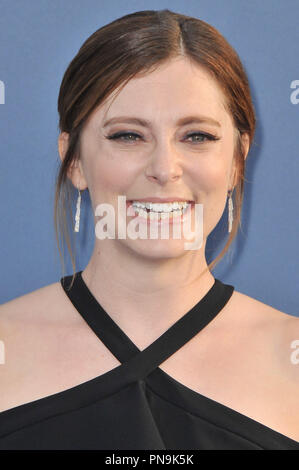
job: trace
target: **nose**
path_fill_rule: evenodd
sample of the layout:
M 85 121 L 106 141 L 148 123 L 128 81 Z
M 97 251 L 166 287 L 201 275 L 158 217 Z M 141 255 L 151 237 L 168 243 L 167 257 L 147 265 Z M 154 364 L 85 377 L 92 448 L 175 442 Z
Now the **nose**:
M 182 170 L 180 162 L 180 158 L 176 150 L 173 146 L 170 141 L 165 138 L 162 142 L 158 143 L 155 148 L 151 154 L 150 160 L 146 168 L 145 174 L 147 178 L 151 181 L 157 182 L 161 184 L 164 184 L 170 181 L 175 181 L 180 178 L 182 174 Z

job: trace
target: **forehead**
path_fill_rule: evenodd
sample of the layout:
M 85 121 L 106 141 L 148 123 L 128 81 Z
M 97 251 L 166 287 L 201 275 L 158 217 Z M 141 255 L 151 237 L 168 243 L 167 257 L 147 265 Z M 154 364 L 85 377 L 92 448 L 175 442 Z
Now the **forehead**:
M 178 58 L 161 65 L 154 71 L 131 79 L 121 90 L 117 89 L 97 111 L 97 116 L 108 119 L 119 114 L 130 114 L 159 122 L 163 121 L 170 124 L 184 116 L 195 114 L 202 114 L 218 120 L 224 125 L 232 120 L 225 108 L 225 97 L 219 85 L 207 70 L 185 58 Z

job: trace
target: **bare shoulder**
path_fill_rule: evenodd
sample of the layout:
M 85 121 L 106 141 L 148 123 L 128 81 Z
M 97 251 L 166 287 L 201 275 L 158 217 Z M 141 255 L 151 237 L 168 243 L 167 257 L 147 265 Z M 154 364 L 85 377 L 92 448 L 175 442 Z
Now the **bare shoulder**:
M 49 323 L 56 323 L 59 321 L 70 320 L 68 313 L 73 308 L 63 289 L 60 282 L 55 282 L 23 295 L 15 298 L 1 305 L 0 306 L 0 325 L 3 328 L 7 328 L 26 323 L 26 325 L 39 324 L 43 322 Z
M 299 318 L 296 316 L 295 312 L 291 314 L 284 312 L 253 297 L 247 295 L 238 291 L 234 290 L 232 298 L 232 302 L 234 305 L 234 307 L 239 307 L 247 313 L 251 313 L 252 318 L 260 319 L 260 321 L 268 321 L 268 319 L 280 321 L 295 320 L 295 323 L 299 322 Z
M 0 306 L 0 339 L 5 351 L 5 359 L 0 366 L 0 382 L 1 386 L 0 403 L 0 412 L 69 388 L 103 373 L 119 363 L 114 356 L 103 347 L 95 334 L 93 334 L 66 294 L 59 281 L 40 288 L 29 293 L 11 300 Z
M 12 372 L 17 374 L 22 370 L 28 369 L 30 365 L 35 367 L 44 358 L 49 355 L 50 348 L 52 350 L 51 354 L 54 358 L 54 352 L 57 348 L 59 344 L 67 344 L 67 337 L 78 331 L 78 327 L 82 327 L 82 317 L 76 314 L 76 310 L 68 298 L 59 281 L 45 286 L 9 301 L 0 306 L 0 339 L 5 349 L 5 367 L 0 368 L 1 381 L 8 374 Z
M 235 316 L 240 316 L 240 326 L 246 326 L 248 335 L 250 334 L 252 342 L 263 350 L 268 361 L 272 368 L 276 367 L 280 374 L 291 382 L 295 381 L 298 386 L 299 382 L 299 318 L 293 314 L 286 313 L 245 294 L 235 291 L 232 300 L 232 305 Z
M 264 303 L 257 299 L 238 292 L 233 293 L 227 326 L 227 331 L 231 327 L 232 332 L 227 334 L 229 341 L 229 362 L 230 366 L 229 371 L 236 379 L 236 395 L 234 399 L 242 413 L 299 442 L 299 406 L 298 397 L 299 375 L 299 318 L 294 315 L 289 314 Z

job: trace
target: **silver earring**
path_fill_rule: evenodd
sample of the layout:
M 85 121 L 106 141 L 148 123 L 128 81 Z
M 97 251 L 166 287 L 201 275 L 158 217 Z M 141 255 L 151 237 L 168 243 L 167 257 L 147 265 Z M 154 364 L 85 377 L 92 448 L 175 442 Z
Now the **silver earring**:
M 233 219 L 233 207 L 232 194 L 232 190 L 229 190 L 228 193 L 229 197 L 228 202 L 228 232 L 230 233 L 232 229 Z
M 76 207 L 75 222 L 74 232 L 79 232 L 80 217 L 80 213 L 81 197 L 80 189 L 78 187 L 78 195 Z

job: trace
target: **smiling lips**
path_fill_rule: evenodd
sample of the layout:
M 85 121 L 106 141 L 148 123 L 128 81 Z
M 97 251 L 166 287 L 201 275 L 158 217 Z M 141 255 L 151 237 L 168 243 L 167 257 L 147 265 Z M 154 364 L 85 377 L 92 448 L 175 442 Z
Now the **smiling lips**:
M 144 223 L 151 222 L 159 224 L 164 222 L 167 223 L 180 222 L 184 219 L 182 217 L 190 210 L 195 202 L 177 197 L 171 198 L 156 198 L 144 198 L 136 200 L 127 201 L 127 206 L 135 213 L 128 214 L 137 218 Z

